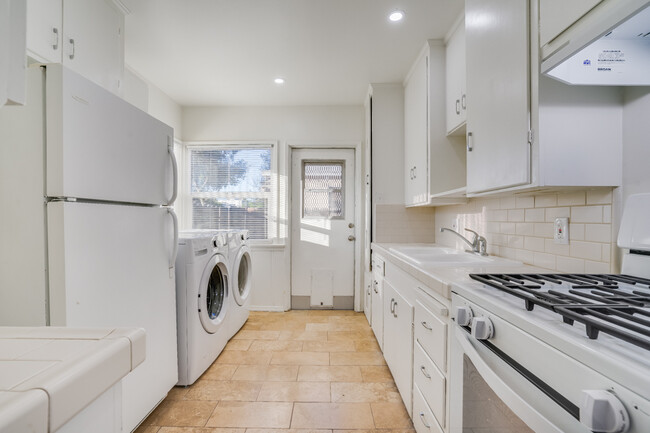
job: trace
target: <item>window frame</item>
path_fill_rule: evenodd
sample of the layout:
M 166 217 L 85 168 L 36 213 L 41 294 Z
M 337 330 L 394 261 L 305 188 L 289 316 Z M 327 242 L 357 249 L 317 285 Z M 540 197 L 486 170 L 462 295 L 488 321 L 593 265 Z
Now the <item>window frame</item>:
M 192 198 L 229 198 L 250 197 L 250 193 L 244 192 L 239 193 L 235 192 L 195 193 L 191 192 L 191 151 L 196 150 L 231 150 L 254 149 L 271 149 L 271 186 L 268 199 L 267 239 L 250 239 L 249 243 L 262 244 L 271 244 L 277 242 L 279 235 L 279 215 L 278 146 L 277 141 L 269 140 L 257 140 L 255 141 L 215 141 L 185 142 L 183 148 L 183 173 L 180 191 L 182 206 L 182 227 L 192 230 L 193 212 Z

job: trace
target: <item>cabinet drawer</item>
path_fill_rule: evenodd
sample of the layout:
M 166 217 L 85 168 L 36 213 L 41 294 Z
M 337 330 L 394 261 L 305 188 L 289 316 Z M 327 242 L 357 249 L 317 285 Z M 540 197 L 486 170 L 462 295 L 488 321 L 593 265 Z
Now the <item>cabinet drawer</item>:
M 419 295 L 415 305 L 414 334 L 415 338 L 441 371 L 446 372 L 447 362 L 447 322 L 431 311 L 434 308 L 428 308 L 425 304 L 425 300 Z M 441 309 L 436 310 L 448 314 L 448 309 L 440 304 Z M 431 303 L 437 301 L 431 300 L 428 304 L 432 306 Z
M 446 397 L 446 379 L 426 354 L 420 345 L 416 342 L 414 350 L 414 359 L 413 366 L 414 384 L 418 387 L 430 409 L 441 426 L 445 427 Z
M 413 421 L 414 427 L 417 433 L 443 433 L 443 429 L 440 427 L 417 386 L 415 385 L 413 395 Z

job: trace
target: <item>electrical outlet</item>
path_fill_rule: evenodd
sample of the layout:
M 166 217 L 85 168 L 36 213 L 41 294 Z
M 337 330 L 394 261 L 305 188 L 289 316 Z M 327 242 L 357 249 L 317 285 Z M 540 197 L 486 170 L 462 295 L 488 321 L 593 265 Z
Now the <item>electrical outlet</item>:
M 565 217 L 561 218 L 556 218 L 554 225 L 554 242 L 558 244 L 569 244 L 569 222 L 568 224 L 569 219 Z

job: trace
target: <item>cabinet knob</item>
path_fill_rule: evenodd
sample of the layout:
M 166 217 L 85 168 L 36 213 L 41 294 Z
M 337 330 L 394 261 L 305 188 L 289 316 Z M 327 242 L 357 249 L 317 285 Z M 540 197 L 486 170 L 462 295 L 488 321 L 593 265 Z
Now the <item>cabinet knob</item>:
M 75 40 L 72 38 L 69 39 L 70 48 L 69 59 L 72 60 L 74 59 L 75 55 Z
M 432 330 L 432 327 L 427 324 L 427 322 L 423 321 L 422 320 L 421 324 L 424 328 L 430 331 Z
M 466 96 L 467 95 L 463 94 L 461 100 L 461 106 L 463 110 L 466 110 L 467 106 L 466 105 Z
M 424 413 L 422 412 L 420 412 L 419 416 L 424 426 L 428 429 L 430 429 L 431 426 L 428 424 L 427 424 Z
M 431 377 L 427 372 L 425 367 L 423 364 L 420 368 L 421 371 L 424 376 L 428 379 L 432 378 Z
M 467 140 L 466 138 L 467 144 L 467 150 L 468 152 L 472 152 L 473 150 L 473 133 L 471 132 L 467 132 Z
M 455 110 L 457 115 L 460 115 L 460 109 L 461 103 L 459 99 L 458 98 L 455 102 Z

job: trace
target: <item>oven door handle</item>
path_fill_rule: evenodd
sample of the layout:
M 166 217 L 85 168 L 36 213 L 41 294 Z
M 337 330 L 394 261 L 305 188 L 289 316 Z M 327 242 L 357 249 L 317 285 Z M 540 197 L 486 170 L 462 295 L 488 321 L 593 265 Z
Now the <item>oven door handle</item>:
M 563 431 L 550 422 L 498 376 L 488 365 L 470 341 L 471 336 L 459 327 L 454 326 L 455 337 L 465 355 L 469 358 L 485 381 L 490 387 L 503 401 L 509 407 L 516 413 L 521 411 L 516 409 L 523 409 L 527 415 L 523 421 L 527 423 L 534 431 L 540 431 L 558 433 L 563 433 Z

